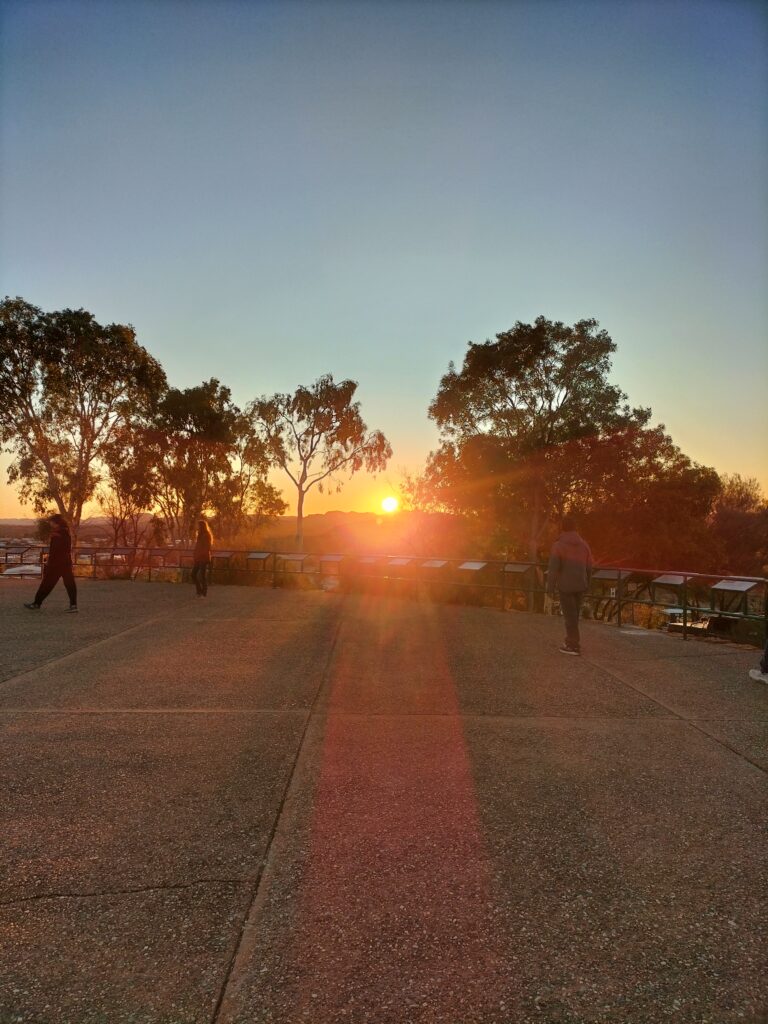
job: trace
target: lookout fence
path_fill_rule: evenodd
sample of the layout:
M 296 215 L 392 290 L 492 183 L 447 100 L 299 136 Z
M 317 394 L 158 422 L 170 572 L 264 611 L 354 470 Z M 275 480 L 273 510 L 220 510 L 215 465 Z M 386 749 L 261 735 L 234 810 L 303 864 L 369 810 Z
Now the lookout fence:
M 297 587 L 419 596 L 441 601 L 491 605 L 506 611 L 544 612 L 546 608 L 546 564 L 537 562 L 371 554 L 320 554 L 214 548 L 211 575 L 212 584 Z M 619 566 L 600 565 L 595 568 L 584 604 L 584 616 L 622 626 L 631 625 L 680 632 L 685 640 L 694 635 L 726 636 L 762 645 L 768 630 L 768 582 L 765 578 Z M 193 563 L 193 550 L 174 547 L 148 548 L 78 546 L 73 553 L 76 574 L 93 578 L 188 582 Z M 0 572 L 4 576 L 40 575 L 47 554 L 43 548 L 13 544 L 0 550 Z

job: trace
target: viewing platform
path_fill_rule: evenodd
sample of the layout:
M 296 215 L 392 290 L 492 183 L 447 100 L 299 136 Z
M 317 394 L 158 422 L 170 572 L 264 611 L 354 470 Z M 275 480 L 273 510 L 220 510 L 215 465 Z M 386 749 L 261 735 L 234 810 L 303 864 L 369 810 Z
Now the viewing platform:
M 768 785 L 768 687 L 747 678 L 760 652 L 734 643 L 582 621 L 582 657 L 561 656 L 561 618 L 368 593 L 214 585 L 204 600 L 185 585 L 79 579 L 80 614 L 71 616 L 60 584 L 40 611 L 26 611 L 36 580 L 0 579 L 0 1024 L 621 1024 L 759 1024 L 768 1015 Z

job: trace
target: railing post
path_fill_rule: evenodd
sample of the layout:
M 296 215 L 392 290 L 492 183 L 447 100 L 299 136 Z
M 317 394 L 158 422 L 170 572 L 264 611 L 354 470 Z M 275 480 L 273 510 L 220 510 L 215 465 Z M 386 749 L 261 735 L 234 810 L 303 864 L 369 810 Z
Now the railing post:
M 506 609 L 505 594 L 506 561 L 501 563 L 501 610 L 503 613 Z
M 685 574 L 683 577 L 682 597 L 683 615 L 683 631 L 682 629 L 683 640 L 687 641 L 687 627 L 688 605 L 687 582 L 688 578 Z
M 621 567 L 617 568 L 617 625 L 620 629 L 622 622 L 622 600 L 623 580 Z

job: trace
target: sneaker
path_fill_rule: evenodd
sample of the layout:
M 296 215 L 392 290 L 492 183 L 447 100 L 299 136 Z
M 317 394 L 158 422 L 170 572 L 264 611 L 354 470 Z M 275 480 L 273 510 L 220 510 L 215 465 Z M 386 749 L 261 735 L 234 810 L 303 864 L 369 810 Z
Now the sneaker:
M 759 669 L 753 669 L 749 671 L 749 677 L 754 681 L 760 682 L 768 684 L 768 674 L 763 672 Z
M 41 607 L 41 605 L 34 602 L 29 603 L 24 603 L 24 607 L 31 610 L 39 610 Z
M 580 651 L 570 647 L 566 643 L 559 648 L 560 652 L 568 655 L 572 655 L 576 656 L 580 655 Z
M 68 613 L 78 613 L 78 609 L 79 610 L 77 605 L 72 605 L 67 609 Z

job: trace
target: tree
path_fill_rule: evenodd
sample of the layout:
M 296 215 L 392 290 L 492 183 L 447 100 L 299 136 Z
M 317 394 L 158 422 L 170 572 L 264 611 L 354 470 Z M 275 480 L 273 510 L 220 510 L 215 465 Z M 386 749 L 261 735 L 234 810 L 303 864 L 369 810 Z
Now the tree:
M 594 319 L 581 320 L 572 327 L 540 317 L 532 324 L 517 322 L 513 329 L 481 344 L 470 342 L 460 372 L 451 363 L 428 413 L 441 430 L 441 447 L 430 456 L 426 472 L 449 505 L 504 519 L 504 508 L 527 521 L 527 554 L 532 559 L 537 558 L 542 535 L 559 504 L 551 463 L 554 454 L 567 452 L 569 447 L 582 439 L 610 435 L 633 426 L 641 429 L 650 419 L 650 409 L 629 409 L 624 392 L 607 380 L 615 344 Z
M 102 326 L 84 309 L 45 313 L 20 298 L 6 298 L 0 305 L 0 440 L 14 456 L 8 472 L 9 482 L 18 484 L 21 501 L 31 502 L 38 513 L 44 514 L 52 505 L 69 520 L 76 535 L 85 503 L 93 496 L 99 480 L 99 464 L 121 426 L 149 414 L 167 382 L 160 364 L 137 343 L 133 327 L 116 324 Z
M 204 512 L 216 518 L 220 529 L 231 533 L 249 518 L 280 514 L 286 507 L 278 491 L 266 479 L 270 464 L 269 450 L 256 425 L 252 414 L 246 415 L 232 402 L 230 389 L 213 378 L 196 387 L 183 390 L 170 388 L 159 405 L 155 419 L 143 445 L 144 458 L 151 469 L 154 500 L 161 511 L 171 537 L 185 541 L 193 537 L 197 520 Z
M 231 537 L 246 527 L 259 527 L 265 520 L 284 514 L 288 506 L 277 487 L 270 483 L 267 478 L 271 465 L 270 453 L 266 442 L 262 436 L 257 418 L 252 410 L 238 415 L 234 430 L 234 442 L 229 461 L 231 470 L 229 478 L 221 485 L 216 507 L 216 530 L 218 534 Z
M 758 576 L 764 575 L 768 567 L 768 504 L 756 479 L 734 474 L 721 476 L 721 489 L 713 505 L 709 523 L 716 552 L 723 572 Z
M 152 514 L 155 504 L 154 480 L 151 468 L 147 463 L 144 445 L 146 430 L 127 425 L 115 433 L 114 439 L 106 449 L 103 458 L 104 473 L 102 479 L 102 486 L 98 493 L 99 503 L 110 523 L 113 545 L 137 548 L 153 533 Z
M 490 435 L 480 434 L 458 443 L 443 443 L 437 451 L 430 454 L 425 471 L 420 475 L 406 477 L 402 488 L 406 507 L 419 511 L 444 512 L 460 516 L 467 521 L 467 528 L 484 551 L 525 558 L 529 549 L 530 521 L 523 478 L 531 469 L 519 470 L 513 465 L 503 443 Z
M 296 542 L 299 549 L 303 546 L 303 513 L 305 496 L 315 486 L 321 491 L 330 485 L 341 490 L 341 474 L 352 475 L 363 468 L 373 473 L 384 470 L 392 453 L 389 443 L 381 431 L 369 431 L 361 416 L 359 402 L 352 402 L 358 384 L 350 379 L 335 384 L 332 375 L 324 375 L 309 387 L 299 386 L 293 394 L 278 394 L 255 401 L 248 411 L 258 419 L 271 457 L 286 473 L 297 490 L 297 523 Z
M 196 387 L 183 390 L 172 388 L 167 391 L 160 403 L 144 444 L 145 457 L 152 472 L 152 483 L 155 501 L 163 516 L 170 536 L 178 540 L 189 541 L 195 533 L 194 524 L 204 511 L 213 512 L 217 508 L 222 490 L 231 474 L 230 457 L 234 449 L 237 422 L 240 412 L 231 400 L 231 391 L 213 378 Z
M 610 435 L 582 439 L 565 458 L 559 452 L 562 477 L 558 482 L 565 508 L 578 514 L 599 559 L 606 562 L 644 568 L 685 568 L 708 572 L 716 567 L 716 557 L 707 521 L 721 486 L 716 470 L 695 463 L 679 449 L 660 425 L 653 428 L 631 426 Z

